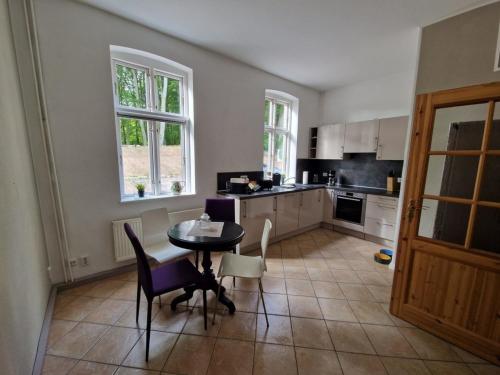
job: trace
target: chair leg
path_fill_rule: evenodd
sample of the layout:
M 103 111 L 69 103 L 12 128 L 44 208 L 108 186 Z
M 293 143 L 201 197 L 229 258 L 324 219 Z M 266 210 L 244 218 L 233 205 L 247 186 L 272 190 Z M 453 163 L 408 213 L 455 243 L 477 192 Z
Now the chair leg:
M 161 296 L 158 296 L 159 300 L 159 307 L 161 310 L 162 307 Z
M 233 287 L 237 286 L 236 285 L 235 281 L 235 277 L 233 275 Z M 237 253 L 236 248 L 235 246 L 233 249 L 233 254 L 236 254 Z
M 259 284 L 259 288 L 262 302 L 264 311 L 265 313 L 266 322 L 268 327 L 269 327 L 269 323 L 268 319 L 267 312 L 264 300 L 263 291 L 262 283 L 260 277 L 258 280 Z
M 217 294 L 214 305 L 214 310 L 212 324 L 213 326 L 215 323 L 215 319 L 217 307 L 218 302 L 220 295 L 221 287 L 223 280 L 224 277 L 221 277 L 219 281 L 219 285 L 218 287 Z
M 203 302 L 204 320 L 204 327 L 206 331 L 207 329 L 207 295 L 206 290 L 203 290 Z
M 138 281 L 137 286 L 137 290 L 136 307 L 136 323 L 138 323 L 140 306 L 141 290 L 141 285 L 139 279 Z
M 152 300 L 149 300 L 148 298 L 148 306 L 147 319 L 146 346 L 146 362 L 148 362 L 149 358 L 150 335 L 151 331 L 151 324 L 152 304 Z

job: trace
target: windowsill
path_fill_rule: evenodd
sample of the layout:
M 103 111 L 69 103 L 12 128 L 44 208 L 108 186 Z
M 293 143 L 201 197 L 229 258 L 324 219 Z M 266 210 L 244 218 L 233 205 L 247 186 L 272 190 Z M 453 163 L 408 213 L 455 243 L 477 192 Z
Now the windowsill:
M 143 197 L 139 197 L 138 195 L 128 196 L 122 196 L 120 200 L 120 203 L 127 203 L 134 202 L 147 201 L 163 199 L 177 198 L 182 197 L 194 196 L 197 194 L 193 192 L 184 192 L 179 194 L 175 194 L 169 193 L 171 194 L 155 195 L 146 195 Z

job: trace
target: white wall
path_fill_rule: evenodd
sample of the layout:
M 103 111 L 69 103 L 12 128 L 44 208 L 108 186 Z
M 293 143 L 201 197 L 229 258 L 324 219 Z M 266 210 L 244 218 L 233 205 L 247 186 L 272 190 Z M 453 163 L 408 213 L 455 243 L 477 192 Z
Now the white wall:
M 262 160 L 263 115 L 265 88 L 288 92 L 299 99 L 298 156 L 307 155 L 308 128 L 319 122 L 319 93 L 240 63 L 80 3 L 68 0 L 37 0 L 35 4 L 43 74 L 50 124 L 71 256 L 89 254 L 90 266 L 74 269 L 75 276 L 79 277 L 120 266 L 113 260 L 111 220 L 138 216 L 145 209 L 164 206 L 173 211 L 202 206 L 206 197 L 213 196 L 216 190 L 216 173 L 220 171 L 261 170 Z M 197 195 L 193 197 L 180 197 L 144 202 L 121 204 L 120 200 L 109 55 L 109 44 L 125 46 L 150 52 L 173 60 L 192 68 L 194 72 L 195 140 Z
M 33 170 L 14 52 L 7 7 L 7 0 L 0 0 L 0 7 L 0 92 L 0 121 L 1 127 L 0 150 L 0 233 L 0 370 L 2 374 L 23 375 L 31 373 L 48 298 L 50 287 L 47 270 L 47 257 Z
M 347 122 L 362 121 L 377 118 L 392 117 L 405 115 L 409 115 L 415 75 L 413 71 L 407 71 L 334 89 L 326 92 L 322 95 L 321 104 L 321 120 L 322 124 L 337 122 Z M 415 53 L 417 48 L 415 44 Z

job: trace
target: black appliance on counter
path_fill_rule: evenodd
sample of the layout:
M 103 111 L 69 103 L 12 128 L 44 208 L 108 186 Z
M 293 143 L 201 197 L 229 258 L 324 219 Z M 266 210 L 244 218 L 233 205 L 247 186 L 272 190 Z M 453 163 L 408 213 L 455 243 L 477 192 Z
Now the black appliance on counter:
M 226 189 L 229 193 L 234 194 L 249 194 L 252 192 L 248 185 L 248 183 L 236 183 L 228 181 L 226 183 Z
M 279 173 L 273 173 L 272 177 L 273 185 L 276 186 L 280 186 L 281 184 L 281 174 Z
M 259 186 L 260 186 L 262 190 L 272 190 L 273 188 L 273 180 L 258 180 L 257 182 Z

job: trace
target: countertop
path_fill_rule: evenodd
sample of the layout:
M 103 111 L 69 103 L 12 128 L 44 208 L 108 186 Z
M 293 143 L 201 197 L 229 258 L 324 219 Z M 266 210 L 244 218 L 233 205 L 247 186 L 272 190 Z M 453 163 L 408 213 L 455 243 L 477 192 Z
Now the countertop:
M 232 194 L 225 190 L 218 190 L 216 194 L 227 196 L 236 199 L 244 200 L 249 199 L 272 196 L 309 190 L 322 189 L 324 188 L 328 189 L 348 191 L 370 194 L 394 197 L 399 197 L 399 191 L 391 192 L 384 189 L 363 187 L 349 186 L 344 185 L 338 186 L 329 186 L 322 184 L 296 184 L 295 188 L 284 188 L 276 185 L 272 190 L 263 190 L 249 194 Z

